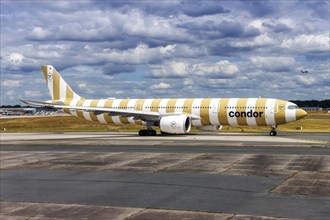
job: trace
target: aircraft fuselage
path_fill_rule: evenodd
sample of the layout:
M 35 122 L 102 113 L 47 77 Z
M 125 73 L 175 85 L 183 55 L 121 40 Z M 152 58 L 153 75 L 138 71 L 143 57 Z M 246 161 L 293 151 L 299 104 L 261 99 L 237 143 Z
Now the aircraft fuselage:
M 201 118 L 192 120 L 192 126 L 224 125 L 235 126 L 271 126 L 278 125 L 294 121 L 304 117 L 306 114 L 303 110 L 296 108 L 296 105 L 290 102 L 278 99 L 264 98 L 186 98 L 178 99 L 66 99 L 64 102 L 65 105 L 81 107 L 93 107 L 108 108 L 126 110 L 134 110 L 148 112 L 157 112 L 163 115 L 183 114 L 194 115 Z M 100 114 L 96 111 L 89 111 L 69 109 L 64 109 L 64 111 L 77 117 L 92 121 L 97 121 L 103 123 L 126 124 L 144 124 L 141 120 L 128 116 L 118 116 L 105 113 Z

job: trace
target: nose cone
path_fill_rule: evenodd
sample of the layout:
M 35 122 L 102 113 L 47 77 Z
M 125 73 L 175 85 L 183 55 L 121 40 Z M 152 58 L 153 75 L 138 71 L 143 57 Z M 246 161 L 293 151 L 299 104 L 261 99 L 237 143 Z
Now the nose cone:
M 307 114 L 307 112 L 302 109 L 297 109 L 296 112 L 296 120 L 298 120 L 304 118 Z

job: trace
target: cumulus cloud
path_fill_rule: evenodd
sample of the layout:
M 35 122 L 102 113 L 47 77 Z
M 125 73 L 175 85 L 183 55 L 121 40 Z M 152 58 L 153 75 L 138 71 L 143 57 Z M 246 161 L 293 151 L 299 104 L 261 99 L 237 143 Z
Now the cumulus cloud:
M 165 64 L 161 65 L 152 65 L 150 68 L 150 70 L 148 74 L 147 72 L 147 76 L 158 78 L 175 77 L 183 77 L 189 74 L 189 63 L 185 62 L 176 61 L 172 61 L 170 62 L 166 62 Z
M 322 55 L 328 56 L 329 54 L 328 53 L 330 49 L 330 45 L 329 44 L 330 40 L 329 33 L 325 34 L 313 35 L 300 35 L 293 38 L 291 38 L 284 40 L 280 47 L 282 47 L 287 49 L 298 54 L 303 54 L 312 55 L 312 54 L 319 55 L 317 54 Z
M 120 90 L 113 92 L 117 95 L 125 94 L 124 93 L 124 91 Z
M 239 38 L 253 37 L 258 36 L 260 33 L 258 29 L 251 26 L 245 26 L 241 23 L 230 19 L 221 21 L 207 20 L 205 22 L 199 23 L 190 21 L 186 23 L 180 24 L 180 27 L 185 29 L 194 35 L 198 34 L 198 37 L 202 39 L 207 38 L 207 39 L 228 38 L 236 38 L 241 37 Z
M 16 53 L 12 53 L 10 54 L 9 54 L 7 58 L 9 62 L 15 65 L 16 64 L 18 64 L 22 62 L 24 57 L 22 54 Z
M 281 23 L 271 23 L 265 22 L 262 24 L 265 28 L 266 27 L 270 29 L 276 33 L 284 32 L 288 32 L 291 31 L 291 28 L 286 25 L 287 24 Z
M 289 72 L 294 67 L 295 63 L 295 59 L 291 57 L 251 57 L 250 59 L 253 65 L 254 64 L 259 70 L 263 70 L 269 72 Z
M 21 80 L 13 80 L 8 79 L 4 80 L 1 84 L 2 86 L 7 87 L 20 87 L 22 85 L 23 81 Z
M 154 63 L 158 63 L 163 59 L 169 57 L 174 53 L 176 49 L 175 45 L 167 45 L 163 47 L 158 47 L 150 48 L 148 45 L 144 44 L 139 44 L 137 47 L 125 50 L 126 51 L 112 50 L 106 51 L 106 53 L 102 54 L 102 58 L 110 62 L 122 64 L 135 64 Z
M 226 60 L 221 61 L 214 63 L 201 63 L 193 64 L 188 62 L 178 61 L 167 62 L 167 63 L 160 65 L 153 65 L 148 75 L 149 76 L 157 78 L 182 78 L 188 76 L 199 76 L 215 78 L 228 78 L 234 75 L 239 72 L 238 66 Z
M 258 36 L 251 41 L 252 40 L 247 40 L 247 39 L 243 41 L 239 40 L 236 40 L 229 43 L 229 45 L 235 48 L 255 48 L 269 46 L 274 44 L 275 43 L 274 39 L 267 34 L 263 34 L 259 36 Z
M 28 90 L 26 91 L 24 91 L 24 93 L 25 97 L 29 98 L 33 98 L 40 97 L 41 96 L 40 91 L 36 91 L 32 90 L 33 91 Z
M 202 63 L 193 65 L 193 72 L 197 74 L 197 75 L 214 77 L 217 78 L 225 78 L 230 77 L 237 73 L 238 73 L 239 69 L 238 68 L 235 64 L 228 62 L 230 61 L 225 60 L 224 61 L 220 61 L 216 63 L 212 64 L 208 63 Z
M 84 82 L 80 82 L 78 85 L 79 88 L 81 89 L 85 89 L 87 85 L 88 84 Z
M 42 28 L 43 27 L 35 27 L 35 29 L 34 27 L 32 31 L 28 36 L 28 38 L 32 40 L 46 40 L 51 37 L 51 32 Z
M 158 90 L 171 88 L 171 85 L 166 83 L 160 82 L 162 83 L 152 85 L 152 86 L 149 88 Z
M 193 80 L 188 78 L 189 79 L 185 79 L 183 82 L 184 87 L 185 86 L 189 86 L 190 87 L 194 85 L 194 84 Z
M 186 39 L 190 37 L 185 32 L 175 26 L 173 23 L 166 19 L 150 14 L 145 14 L 142 10 L 133 9 L 129 10 L 124 13 L 120 11 L 114 11 L 105 9 L 101 10 L 89 10 L 87 8 L 80 10 L 70 12 L 71 17 L 65 16 L 61 13 L 53 13 L 52 20 L 49 17 L 45 18 L 45 23 L 43 27 L 36 27 L 28 34 L 26 38 L 33 41 L 47 41 L 51 40 L 64 41 L 80 41 L 91 42 L 125 40 L 129 38 L 137 39 L 143 36 L 152 39 L 166 40 L 171 39 L 171 40 Z M 47 25 L 47 23 L 54 23 L 55 20 L 60 25 Z M 87 12 L 89 16 L 85 16 Z M 173 33 L 177 33 L 174 36 Z
M 305 86 L 309 86 L 314 84 L 318 81 L 317 80 L 315 77 L 311 76 L 304 76 L 300 75 L 296 77 L 295 76 L 296 81 L 301 84 Z
M 36 68 L 35 66 L 37 62 L 36 59 L 25 56 L 21 53 L 15 52 L 11 53 L 5 53 L 1 60 L 2 68 L 12 71 L 16 71 L 29 72 L 35 69 Z
M 16 104 L 14 100 L 26 95 L 25 91 L 43 91 L 38 99 L 49 99 L 39 65 L 51 64 L 84 96 L 102 97 L 107 93 L 125 97 L 149 97 L 154 91 L 157 96 L 180 96 L 211 96 L 223 96 L 232 97 L 244 95 L 255 96 L 256 90 L 258 94 L 269 95 L 276 98 L 287 98 L 283 93 L 283 88 L 290 93 L 292 99 L 299 99 L 299 96 L 320 99 L 329 88 L 329 5 L 328 1 L 309 2 L 301 1 L 180 1 L 80 1 L 40 2 L 41 1 L 1 1 L 1 86 L 5 88 L 9 96 L 2 96 L 1 101 Z M 171 90 L 157 89 L 162 87 L 158 78 L 165 84 L 171 86 Z M 307 69 L 309 74 L 301 75 L 300 69 Z

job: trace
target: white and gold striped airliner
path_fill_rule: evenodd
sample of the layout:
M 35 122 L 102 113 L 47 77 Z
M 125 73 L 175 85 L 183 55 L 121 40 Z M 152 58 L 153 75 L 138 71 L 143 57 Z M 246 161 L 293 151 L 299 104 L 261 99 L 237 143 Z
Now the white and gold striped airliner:
M 152 129 L 152 126 L 158 126 L 162 133 L 177 134 L 184 134 L 189 133 L 192 126 L 202 130 L 213 131 L 220 130 L 222 125 L 237 126 L 272 126 L 270 135 L 275 137 L 277 125 L 295 121 L 305 117 L 307 113 L 303 110 L 298 108 L 296 104 L 283 100 L 267 98 L 187 98 L 169 99 L 165 98 L 161 99 L 117 99 L 113 98 L 105 99 L 86 99 L 81 97 L 74 92 L 55 69 L 50 65 L 42 66 L 43 73 L 51 95 L 52 100 L 43 102 L 27 100 L 21 100 L 28 104 L 38 106 L 47 106 L 59 109 L 74 116 L 102 123 L 127 124 L 137 124 L 146 125 L 147 129 L 138 131 L 140 136 L 151 136 L 156 135 L 156 131 Z

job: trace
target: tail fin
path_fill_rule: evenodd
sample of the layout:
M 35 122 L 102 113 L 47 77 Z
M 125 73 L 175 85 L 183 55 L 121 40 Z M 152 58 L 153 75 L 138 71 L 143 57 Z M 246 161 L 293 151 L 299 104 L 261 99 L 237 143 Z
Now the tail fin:
M 45 79 L 49 89 L 50 95 L 51 93 L 52 100 L 61 100 L 77 98 L 81 98 L 80 96 L 76 94 L 55 69 L 53 66 L 49 65 L 43 65 L 42 68 Z

